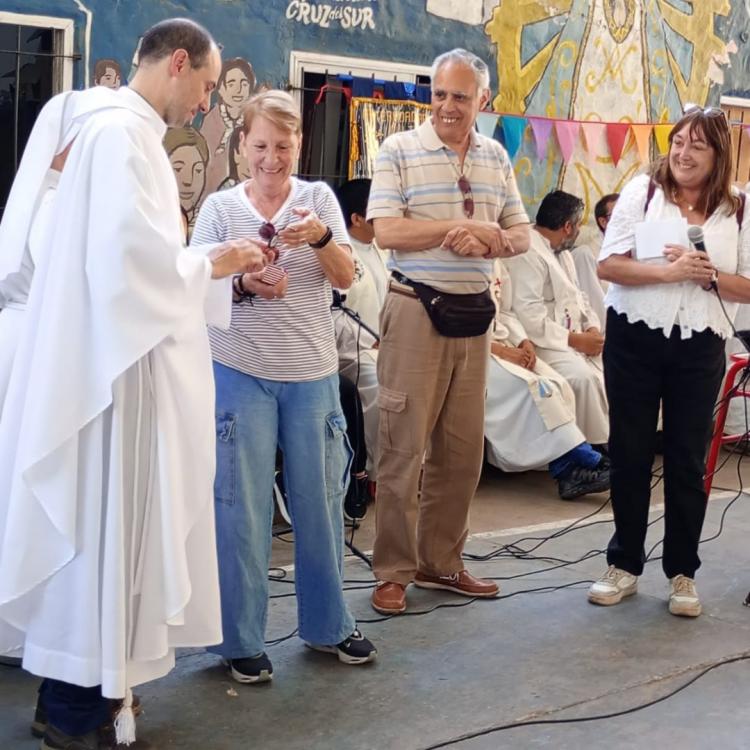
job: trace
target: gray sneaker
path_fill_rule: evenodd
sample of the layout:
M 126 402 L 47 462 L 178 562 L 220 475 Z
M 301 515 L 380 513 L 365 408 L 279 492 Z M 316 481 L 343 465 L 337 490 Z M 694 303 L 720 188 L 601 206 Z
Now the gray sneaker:
M 635 594 L 637 590 L 638 577 L 610 564 L 605 574 L 590 587 L 587 600 L 597 605 L 608 606 L 618 604 L 625 597 Z
M 105 750 L 114 750 L 115 746 L 112 738 L 108 737 L 105 733 L 98 730 L 93 731 L 81 736 L 71 736 L 64 733 L 51 725 L 47 724 L 39 750 Z
M 680 574 L 671 579 L 671 591 L 669 599 L 669 610 L 671 614 L 684 617 L 698 617 L 702 612 L 702 607 L 697 592 L 694 579 Z

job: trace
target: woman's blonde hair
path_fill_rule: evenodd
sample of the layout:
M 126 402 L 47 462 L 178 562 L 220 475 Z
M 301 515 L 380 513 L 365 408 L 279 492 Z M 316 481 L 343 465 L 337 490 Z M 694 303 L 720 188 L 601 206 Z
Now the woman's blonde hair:
M 253 120 L 258 116 L 268 120 L 280 129 L 301 136 L 302 126 L 299 109 L 293 98 L 286 92 L 279 90 L 269 90 L 258 94 L 252 97 L 244 108 L 242 129 L 245 136 L 250 131 Z

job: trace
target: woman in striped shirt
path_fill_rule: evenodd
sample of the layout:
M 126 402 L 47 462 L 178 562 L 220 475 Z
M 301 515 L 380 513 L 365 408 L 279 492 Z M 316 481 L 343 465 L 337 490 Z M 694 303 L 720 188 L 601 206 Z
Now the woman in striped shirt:
M 279 444 L 284 456 L 284 479 L 295 537 L 296 583 L 300 637 L 313 648 L 336 654 L 343 663 L 360 664 L 374 660 L 376 649 L 359 632 L 342 594 L 343 524 L 342 505 L 348 479 L 351 456 L 338 394 L 338 362 L 330 305 L 333 286 L 346 289 L 353 279 L 353 263 L 344 222 L 332 191 L 324 182 L 306 183 L 291 176 L 300 149 L 301 119 L 293 99 L 283 91 L 267 91 L 253 98 L 244 112 L 241 146 L 252 177 L 233 188 L 209 196 L 202 207 L 192 236 L 195 244 L 218 242 L 230 238 L 259 238 L 278 254 L 274 271 L 235 277 L 231 327 L 227 330 L 209 329 L 217 391 L 217 469 L 215 499 L 224 642 L 212 650 L 228 660 L 233 678 L 244 683 L 270 680 L 273 668 L 264 652 L 276 450 Z

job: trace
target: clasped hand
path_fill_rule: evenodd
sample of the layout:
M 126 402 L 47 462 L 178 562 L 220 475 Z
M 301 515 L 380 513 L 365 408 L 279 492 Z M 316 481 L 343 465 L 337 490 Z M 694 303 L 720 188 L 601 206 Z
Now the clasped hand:
M 462 256 L 468 256 L 490 258 L 514 256 L 515 252 L 506 232 L 493 222 L 471 221 L 469 226 L 462 226 L 456 227 L 447 233 L 441 246 Z
M 668 279 L 671 282 L 692 281 L 702 287 L 707 287 L 715 277 L 717 271 L 706 252 L 695 251 L 679 245 L 665 245 L 664 255 L 670 263 L 667 269 Z

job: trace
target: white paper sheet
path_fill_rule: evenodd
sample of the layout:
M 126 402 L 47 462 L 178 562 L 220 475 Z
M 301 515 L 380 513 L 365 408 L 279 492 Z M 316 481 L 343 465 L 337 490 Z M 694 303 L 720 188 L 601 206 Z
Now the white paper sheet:
M 658 220 L 636 223 L 635 229 L 636 259 L 640 261 L 658 258 L 664 259 L 665 245 L 670 244 L 690 248 L 687 231 L 689 225 L 684 217 L 679 218 Z

